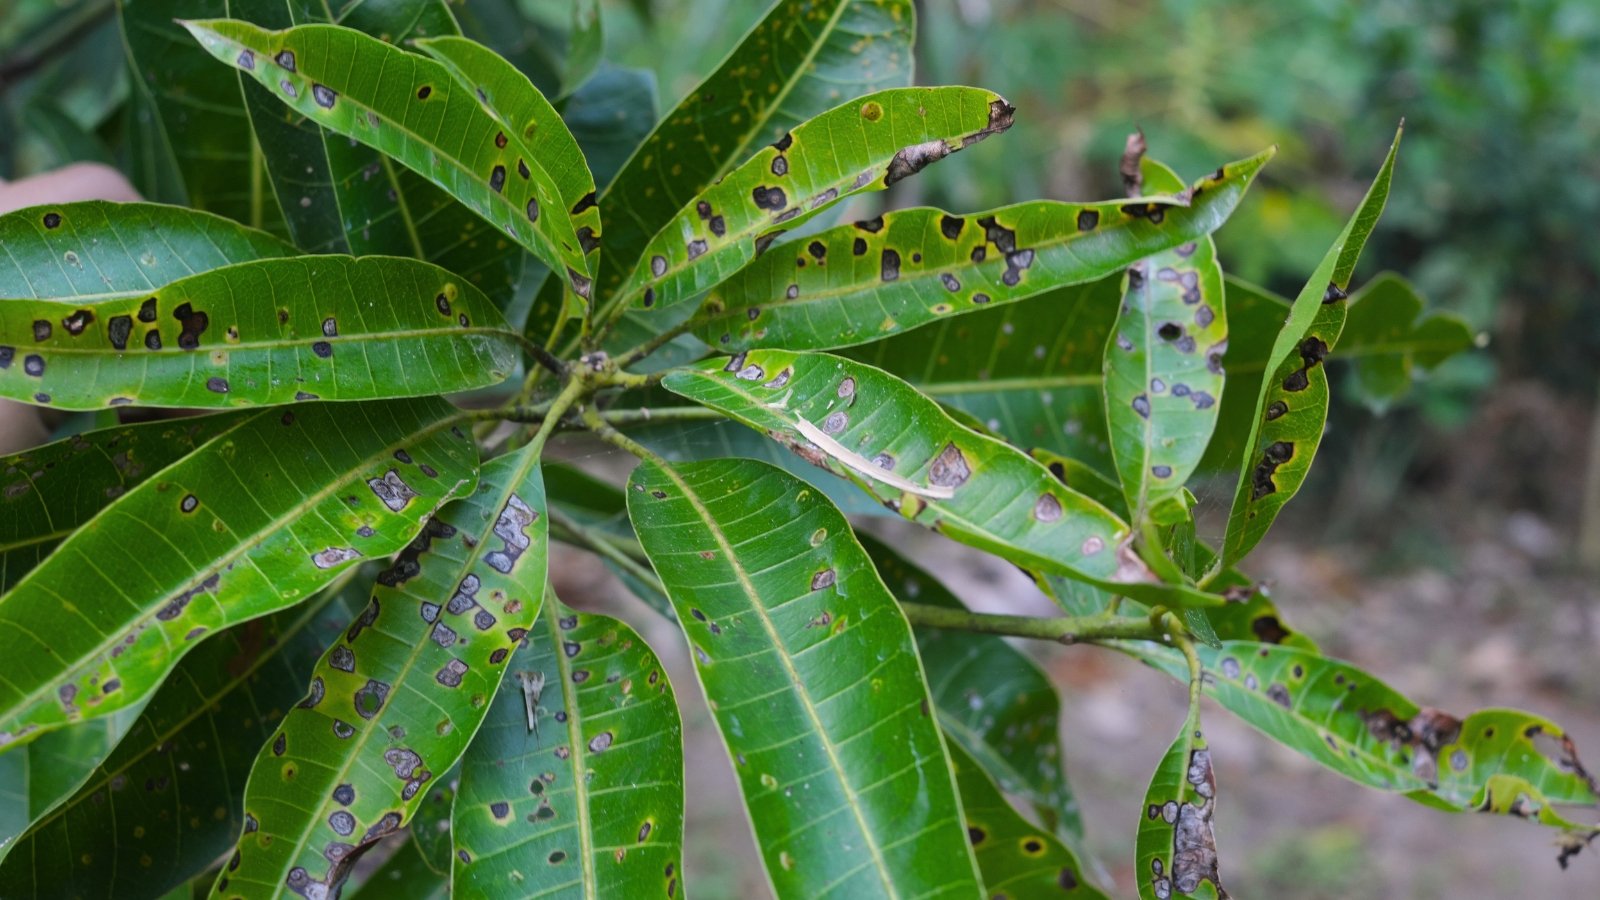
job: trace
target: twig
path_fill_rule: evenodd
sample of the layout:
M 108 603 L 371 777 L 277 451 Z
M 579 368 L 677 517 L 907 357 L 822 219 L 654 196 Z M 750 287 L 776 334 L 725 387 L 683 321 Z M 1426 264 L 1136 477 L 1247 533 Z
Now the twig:
M 1154 621 L 1147 617 L 1116 617 L 1104 615 L 1048 618 L 974 612 L 967 609 L 903 602 L 900 607 L 912 625 L 1053 641 L 1068 645 L 1122 639 L 1141 639 L 1172 643 L 1177 633 L 1166 621 Z

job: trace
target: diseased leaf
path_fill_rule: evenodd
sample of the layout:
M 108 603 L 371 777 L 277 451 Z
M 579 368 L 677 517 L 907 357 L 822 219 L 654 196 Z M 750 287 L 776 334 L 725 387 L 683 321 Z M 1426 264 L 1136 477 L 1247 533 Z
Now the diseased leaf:
M 1183 487 L 1201 460 L 1215 425 L 1224 382 L 1222 359 L 1227 348 L 1228 331 L 1222 272 L 1211 237 L 1202 238 L 1147 257 L 1127 269 L 1121 313 L 1104 353 L 1104 392 L 1113 457 L 1135 523 L 1171 515 L 1160 510 L 1180 504 Z M 1145 185 L 1160 191 L 1179 183 L 1174 174 L 1158 164 L 1144 159 Z
M 663 666 L 638 634 L 617 619 L 569 610 L 552 596 L 525 646 L 513 657 L 494 705 L 463 760 L 462 783 L 455 807 L 454 889 L 464 897 L 683 897 L 683 739 L 675 699 Z
M 5 677 L 0 680 L 0 747 L 31 739 L 48 730 L 111 713 L 148 695 L 202 635 L 294 604 L 361 559 L 385 556 L 404 546 L 430 512 L 476 483 L 476 448 L 453 423 L 454 410 L 438 399 L 343 405 L 305 404 L 242 415 L 193 453 L 122 496 L 62 544 L 0 599 L 0 659 L 6 659 Z
M 62 541 L 116 499 L 238 422 L 236 413 L 153 422 L 88 432 L 0 458 L 0 592 L 8 590 Z
M 613 294 L 640 259 L 647 243 L 695 196 L 800 123 L 838 105 L 845 98 L 912 83 L 914 14 L 912 0 L 780 0 L 717 68 L 666 115 L 634 153 L 600 199 L 601 215 L 608 228 L 608 252 L 598 277 L 602 297 Z
M 243 823 L 241 804 L 246 779 L 256 751 L 298 696 L 319 655 L 366 599 L 366 585 L 354 578 L 304 604 L 230 629 L 206 641 L 185 657 L 152 697 L 125 738 L 110 755 L 87 760 L 92 776 L 66 803 L 37 824 L 0 866 L 0 882 L 15 888 L 17 898 L 153 896 L 190 880 L 217 859 L 234 840 Z M 103 719 L 47 735 L 0 758 L 0 763 L 61 737 L 96 727 Z
M 1221 168 L 1188 188 L 1134 200 L 1081 205 L 1039 200 L 961 217 L 931 208 L 902 209 L 867 221 L 832 228 L 812 238 L 786 243 L 733 275 L 707 295 L 695 333 L 713 347 L 733 351 L 762 347 L 821 349 L 864 343 L 947 318 L 1030 297 L 1050 289 L 1092 281 L 1117 272 L 1154 253 L 1203 238 L 1226 220 L 1272 151 Z
M 1084 580 L 1129 596 L 1175 605 L 1216 605 L 1222 600 L 1181 585 L 1161 585 L 1130 549 L 1128 526 L 1102 506 L 1060 483 L 1045 467 L 1009 445 L 962 428 L 927 398 L 881 370 L 827 354 L 758 350 L 671 371 L 661 383 L 669 390 L 721 411 L 773 437 L 813 463 L 848 478 L 906 518 L 1027 567 Z
M 152 171 L 166 170 L 177 183 L 145 195 L 157 200 L 180 203 L 220 214 L 241 223 L 282 231 L 282 217 L 275 201 L 251 171 L 258 165 L 252 130 L 237 79 L 219 76 L 214 66 L 184 33 L 177 20 L 218 11 L 221 5 L 205 0 L 144 0 L 118 4 L 133 89 L 142 112 L 135 117 L 148 132 L 145 162 Z
M 486 463 L 476 492 L 443 508 L 389 568 L 378 575 L 370 603 L 317 665 L 309 691 L 258 755 L 245 796 L 246 825 L 237 852 L 218 880 L 213 894 L 227 897 L 290 892 L 336 894 L 361 853 L 404 826 L 423 799 L 422 788 L 455 765 L 486 714 L 510 655 L 532 627 L 543 599 L 548 560 L 547 521 L 536 444 Z
M 577 142 L 549 101 L 521 72 L 489 48 L 464 38 L 448 37 L 416 42 L 419 48 L 444 65 L 460 86 L 474 90 L 484 108 L 504 132 L 522 134 L 529 154 L 548 173 L 559 190 L 559 213 L 567 216 L 585 260 L 585 272 L 595 272 L 599 264 L 601 227 L 594 180 Z M 574 304 L 565 304 L 581 315 L 587 308 L 589 286 L 585 281 Z
M 280 102 L 272 90 L 248 78 L 240 79 L 268 179 L 296 243 L 308 252 L 408 256 L 435 263 L 462 276 L 505 309 L 524 264 L 525 253 L 519 244 L 419 174 L 394 163 L 373 147 L 355 144 Z M 445 0 L 346 3 L 336 6 L 288 0 L 228 0 L 228 14 L 270 28 L 319 23 L 344 25 L 398 46 L 407 46 L 413 38 L 457 33 L 457 26 Z M 215 5 L 193 10 L 185 18 L 216 13 Z M 208 65 L 205 77 L 218 78 L 214 66 Z M 185 36 L 192 52 L 202 52 Z
M 1356 262 L 1386 203 L 1401 134 L 1398 130 L 1387 156 L 1366 196 L 1293 304 L 1288 319 L 1276 339 L 1264 370 L 1272 374 L 1263 383 L 1246 445 L 1250 449 L 1242 464 L 1223 548 L 1222 563 L 1229 564 L 1242 558 L 1261 540 L 1281 509 L 1303 484 L 1324 429 L 1328 400 L 1326 373 L 1322 364 L 1342 331 L 1347 313 L 1347 290 Z
M 796 126 L 714 184 L 692 197 L 649 241 L 619 293 L 619 301 L 636 307 L 666 309 L 719 283 L 762 253 L 779 234 L 802 224 L 819 211 L 857 193 L 884 188 L 945 157 L 1011 127 L 1014 108 L 994 92 L 964 87 L 891 89 L 849 101 Z M 885 254 L 883 264 L 886 274 L 892 260 Z
M 1201 733 L 1198 708 L 1192 708 L 1180 734 L 1158 764 L 1141 807 L 1136 842 L 1135 876 L 1141 900 L 1165 900 L 1176 895 L 1227 900 L 1218 872 L 1218 855 L 1214 831 L 1214 818 L 1218 797 L 1210 751 Z
M 1085 873 L 1075 854 L 1050 833 L 1035 827 L 1012 808 L 984 768 L 957 742 L 946 741 L 961 797 L 964 819 L 984 883 L 985 897 L 1065 897 L 1104 900 L 1105 895 L 1087 882 Z
M 1065 779 L 1058 736 L 1060 731 L 1060 702 L 1053 684 L 1033 660 L 998 636 L 936 629 L 918 629 L 915 636 L 943 733 L 975 758 L 1005 794 L 1026 799 L 1041 820 L 1062 837 L 1081 841 L 1084 825 Z M 965 607 L 942 583 L 872 536 L 862 533 L 858 538 L 892 593 L 903 600 L 951 608 Z M 980 866 L 984 847 L 978 845 Z
M 1220 649 L 1197 647 L 1204 670 L 1203 691 L 1263 734 L 1365 787 L 1402 793 L 1429 806 L 1454 811 L 1474 810 L 1508 814 L 1557 827 L 1595 832 L 1595 826 L 1575 824 L 1552 805 L 1597 806 L 1600 792 L 1566 732 L 1554 722 L 1532 714 L 1506 709 L 1483 710 L 1459 719 L 1437 708 L 1421 707 L 1352 665 L 1319 656 L 1314 650 L 1246 641 L 1226 641 Z M 1178 652 L 1145 642 L 1117 642 L 1118 649 L 1186 681 L 1187 667 Z
M 1351 295 L 1347 325 L 1337 341 L 1335 361 L 1347 361 L 1353 371 L 1357 398 L 1376 410 L 1399 400 L 1408 390 L 1416 365 L 1428 370 L 1475 344 L 1470 328 L 1450 313 L 1437 311 L 1421 314 L 1421 301 L 1407 283 L 1392 273 L 1382 273 Z M 1290 301 L 1262 288 L 1230 276 L 1225 278 L 1232 334 L 1224 365 L 1229 378 L 1221 401 L 1219 422 L 1201 468 L 1208 471 L 1231 471 L 1239 469 L 1256 399 L 1261 389 L 1262 373 L 1275 336 L 1290 312 Z M 1401 369 L 1407 373 L 1404 380 L 1396 376 Z
M 154 204 L 87 201 L 31 207 L 0 216 L 0 244 L 7 252 L 0 256 L 0 298 L 46 300 L 67 303 L 93 302 L 111 295 L 154 290 L 179 279 L 232 264 L 290 256 L 295 250 L 278 239 L 208 213 Z M 26 342 L 23 332 L 0 331 L 3 343 Z
M 872 344 L 844 350 L 841 355 L 881 368 L 911 384 L 924 395 L 966 412 L 1019 447 L 1047 448 L 1107 472 L 1113 472 L 1101 390 L 1103 349 L 1116 319 L 1120 296 L 1119 277 L 1109 277 L 1092 283 L 1061 288 L 1014 303 L 940 321 L 913 333 L 900 334 Z
M 693 652 L 697 671 L 734 766 L 770 881 L 778 897 L 894 897 L 939 892 L 971 896 L 979 887 L 949 768 L 908 626 L 841 514 L 819 493 L 770 465 L 748 460 L 714 460 L 669 469 L 648 461 L 630 477 L 629 512 L 644 546 L 669 593 Z
M 461 278 L 420 261 L 397 258 L 327 256 L 261 260 L 190 276 L 155 289 L 94 300 L 0 300 L 0 333 L 20 339 L 17 345 L 0 346 L 0 396 L 69 409 L 92 409 L 131 404 L 174 407 L 219 407 L 282 403 L 309 399 L 352 400 L 435 394 L 492 384 L 504 379 L 517 365 L 516 338 L 488 298 Z
M 402 50 L 348 28 L 310 24 L 274 33 L 237 20 L 211 20 L 184 24 L 210 54 L 256 79 L 292 108 L 323 127 L 376 148 L 440 186 L 566 277 L 580 296 L 589 294 L 589 276 L 569 217 L 559 214 L 561 188 L 530 149 L 523 131 L 506 132 L 469 90 L 455 82 L 444 65 Z
M 1474 334 L 1464 320 L 1448 312 L 1424 312 L 1424 302 L 1409 282 L 1394 273 L 1382 273 L 1366 284 L 1350 298 L 1347 323 L 1336 347 L 1339 359 L 1351 361 L 1357 397 L 1376 412 L 1383 412 L 1409 392 L 1418 368 L 1430 370 L 1452 356 L 1475 347 Z

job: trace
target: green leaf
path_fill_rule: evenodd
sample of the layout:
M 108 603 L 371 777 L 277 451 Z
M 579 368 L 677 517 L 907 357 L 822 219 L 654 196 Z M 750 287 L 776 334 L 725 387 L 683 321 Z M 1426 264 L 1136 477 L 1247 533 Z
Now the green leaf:
M 1059 741 L 1060 702 L 1053 684 L 1033 660 L 998 636 L 936 629 L 918 629 L 915 636 L 943 733 L 973 756 L 1006 794 L 1025 799 L 1045 824 L 1061 836 L 1081 839 L 1083 828 L 1078 807 L 1066 783 Z M 965 607 L 945 586 L 876 537 L 857 535 L 890 591 L 903 600 L 950 608 Z
M 786 244 L 739 271 L 707 295 L 695 333 L 712 346 L 732 351 L 761 347 L 820 349 L 865 343 L 943 319 L 1030 297 L 1051 289 L 1095 280 L 1124 269 L 1145 257 L 1204 237 L 1224 222 L 1273 151 L 1223 167 L 1189 188 L 1158 196 L 1085 205 L 1038 200 L 960 217 L 932 208 L 907 209 L 827 230 L 810 239 Z
M 126 737 L 111 754 L 87 760 L 93 776 L 63 805 L 36 825 L 0 866 L 0 880 L 28 897 L 93 896 L 105 897 L 152 896 L 190 880 L 223 854 L 244 824 L 240 801 L 255 752 L 295 701 L 321 652 L 366 599 L 365 585 L 352 578 L 309 602 L 262 619 L 236 626 L 206 641 L 182 660 L 146 705 Z M 104 719 L 49 734 L 0 758 L 4 761 L 55 739 L 97 727 Z
M 1009 805 L 993 779 L 958 742 L 946 741 L 960 792 L 964 819 L 988 897 L 1060 897 L 1104 900 L 1106 895 L 1088 883 L 1076 855 L 1050 833 L 1034 826 Z
M 585 272 L 598 270 L 602 226 L 595 198 L 595 182 L 577 142 L 549 101 L 521 72 L 489 48 L 465 38 L 445 37 L 415 42 L 419 48 L 444 65 L 460 86 L 473 90 L 503 133 L 522 134 L 529 154 L 548 173 L 559 190 L 559 211 L 566 216 L 585 257 Z M 582 309 L 587 307 L 587 288 L 580 293 Z
M 1277 336 L 1264 370 L 1272 374 L 1263 382 L 1246 446 L 1250 449 L 1242 464 L 1223 547 L 1222 561 L 1225 565 L 1241 559 L 1262 539 L 1284 504 L 1294 495 L 1305 480 L 1325 426 L 1328 398 L 1326 373 L 1322 364 L 1343 328 L 1347 311 L 1347 290 L 1355 264 L 1386 203 L 1401 135 L 1398 130 L 1389 152 L 1366 196 L 1291 307 L 1290 315 Z
M 664 667 L 638 634 L 617 619 L 568 609 L 552 596 L 525 646 L 513 658 L 493 707 L 463 760 L 461 787 L 453 813 L 456 845 L 453 885 L 466 896 L 512 896 L 607 897 L 682 896 L 683 752 L 677 705 Z
M 31 845 L 31 839 L 18 840 L 34 825 L 70 798 L 95 771 L 96 767 L 118 746 L 140 715 L 143 704 L 137 704 L 97 720 L 46 734 L 32 742 L 0 756 L 0 832 L 0 861 L 21 845 Z M 6 885 L 23 884 L 28 878 L 20 872 L 20 863 L 8 867 L 0 866 L 0 877 Z M 30 850 L 24 850 L 19 859 L 26 857 L 34 864 Z M 33 896 L 50 896 L 36 889 Z
M 404 826 L 421 802 L 427 781 L 452 769 L 482 722 L 512 652 L 534 625 L 544 594 L 548 558 L 547 521 L 536 443 L 484 465 L 476 493 L 445 506 L 388 570 L 378 575 L 370 604 L 318 664 L 307 695 L 257 757 L 245 798 L 247 824 L 238 849 L 213 892 L 225 896 L 328 891 L 334 897 L 361 852 Z
M 491 302 L 473 286 L 431 264 L 399 258 L 327 256 L 261 260 L 194 275 L 155 289 L 95 300 L 56 298 L 36 301 L 0 300 L 0 333 L 23 338 L 21 345 L 0 347 L 0 396 L 69 409 L 92 409 L 129 404 L 176 407 L 229 407 L 312 399 L 351 400 L 435 394 L 497 383 L 516 367 L 516 340 Z
M 1418 368 L 1429 371 L 1452 356 L 1475 347 L 1474 334 L 1464 320 L 1446 311 L 1423 314 L 1424 302 L 1409 282 L 1394 273 L 1380 273 L 1350 298 L 1347 323 L 1337 345 L 1338 358 L 1351 360 L 1358 399 L 1380 414 L 1408 393 Z
M 1192 708 L 1179 735 L 1158 764 L 1141 807 L 1136 842 L 1135 878 L 1141 900 L 1164 900 L 1175 895 L 1227 900 L 1228 894 L 1222 887 L 1218 873 L 1218 855 L 1214 832 L 1217 784 L 1208 747 L 1202 735 L 1197 707 Z
M 0 260 L 0 298 L 46 300 L 65 303 L 92 302 L 110 296 L 153 290 L 187 276 L 238 263 L 291 256 L 295 250 L 278 239 L 208 213 L 154 204 L 89 201 L 32 207 L 0 216 L 0 244 L 7 252 Z M 13 332 L 0 330 L 10 344 Z M 18 341 L 25 332 L 14 333 Z
M 8 661 L 0 687 L 0 747 L 128 706 L 149 694 L 202 635 L 294 604 L 363 558 L 384 557 L 406 544 L 429 513 L 476 482 L 476 447 L 453 424 L 456 412 L 441 400 L 422 400 L 354 405 L 305 404 L 244 415 L 191 454 L 122 496 L 72 536 L 0 599 L 0 657 Z
M 912 0 L 780 0 L 717 68 L 666 115 L 628 161 L 600 199 L 601 215 L 608 228 L 608 252 L 598 276 L 602 296 L 611 296 L 642 257 L 645 246 L 691 199 L 798 124 L 838 105 L 841 99 L 912 83 L 914 15 Z
M 929 712 L 931 705 L 909 627 L 840 513 L 819 493 L 771 466 L 751 460 L 716 460 L 670 468 L 646 461 L 630 476 L 629 511 L 646 551 L 666 587 L 693 653 L 697 671 L 731 758 L 770 881 L 777 897 L 892 897 L 937 892 L 975 894 L 978 883 L 942 741 Z
M 0 592 L 8 590 L 62 541 L 119 497 L 238 422 L 237 414 L 218 415 L 152 422 L 89 432 L 0 458 Z
M 96 162 L 110 166 L 116 165 L 104 143 L 55 103 L 43 100 L 35 100 L 26 107 L 22 115 L 23 123 L 32 136 L 46 145 L 49 149 L 53 166 L 59 167 L 75 162 Z
M 438 875 L 448 878 L 453 864 L 453 842 L 451 830 L 452 813 L 460 782 L 460 763 L 441 777 L 432 778 L 432 788 L 425 792 L 424 799 L 416 808 L 409 827 L 409 842 L 415 845 L 427 867 Z
M 1024 566 L 1087 581 L 1129 596 L 1175 605 L 1215 605 L 1222 600 L 1181 585 L 1162 585 L 1131 550 L 1128 526 L 1102 506 L 1060 483 L 1045 467 L 1009 445 L 962 428 L 928 398 L 881 370 L 827 354 L 758 350 L 671 371 L 661 383 L 671 391 L 721 411 L 769 435 L 816 464 L 849 479 L 906 518 Z
M 282 104 L 271 90 L 249 79 L 243 79 L 244 96 L 272 188 L 297 244 L 309 252 L 409 256 L 434 263 L 461 275 L 505 308 L 526 257 L 520 245 L 419 174 L 395 164 L 378 151 L 323 128 L 315 121 Z M 456 33 L 457 27 L 445 0 L 342 4 L 336 16 L 328 5 L 286 0 L 228 0 L 228 14 L 268 28 L 319 23 L 340 24 L 403 47 L 415 37 Z M 197 16 L 216 10 L 191 10 Z M 207 77 L 217 77 L 212 65 Z
M 1222 359 L 1227 347 L 1228 331 L 1222 274 L 1210 236 L 1149 256 L 1128 269 L 1118 322 L 1104 352 L 1104 392 L 1113 457 L 1134 522 L 1141 523 L 1161 514 L 1159 509 L 1181 503 L 1183 487 L 1200 462 L 1216 422 L 1224 380 Z M 1179 184 L 1175 175 L 1158 163 L 1144 160 L 1145 182 L 1153 187 Z
M 218 4 L 204 0 L 142 0 L 132 3 L 118 3 L 140 128 L 148 129 L 144 162 L 152 174 L 166 169 L 170 175 L 149 179 L 134 179 L 143 188 L 150 183 L 165 185 L 156 193 L 144 192 L 153 199 L 189 205 L 257 227 L 280 227 L 281 212 L 255 173 L 259 158 L 237 78 L 221 77 L 204 53 L 187 38 L 177 20 L 218 10 Z M 169 184 L 166 179 L 175 177 L 179 183 Z
M 1120 305 L 1120 278 L 1109 277 L 1092 283 L 1062 288 L 1010 304 L 940 321 L 914 333 L 902 333 L 872 344 L 844 350 L 841 355 L 878 367 L 906 381 L 927 396 L 970 414 L 1020 447 L 1048 448 L 1107 472 L 1113 472 L 1102 399 L 1102 355 Z
M 637 307 L 666 309 L 720 283 L 760 254 L 780 234 L 804 223 L 819 211 L 855 194 L 884 188 L 951 154 L 1011 127 L 1014 108 L 992 91 L 963 87 L 891 89 L 852 100 L 800 124 L 690 199 L 649 241 L 619 293 L 619 301 Z M 887 273 L 891 260 L 885 255 L 883 265 Z M 655 163 L 667 167 L 667 158 Z
M 456 83 L 444 65 L 402 50 L 349 28 L 309 24 L 274 33 L 234 19 L 184 23 L 210 54 L 261 82 L 285 103 L 323 127 L 376 148 L 432 181 L 517 241 L 557 271 L 565 272 L 579 295 L 587 295 L 589 278 L 577 238 L 560 202 L 561 188 L 529 148 L 522 130 L 505 131 L 470 90 Z
M 1475 810 L 1510 814 L 1560 828 L 1596 829 L 1577 825 L 1552 808 L 1552 804 L 1590 806 L 1600 803 L 1600 793 L 1566 732 L 1553 721 L 1515 710 L 1489 709 L 1459 719 L 1437 708 L 1421 707 L 1355 667 L 1302 648 L 1242 641 L 1226 641 L 1220 649 L 1197 647 L 1204 670 L 1204 692 L 1263 734 L 1361 785 L 1383 791 L 1400 792 L 1427 805 L 1454 811 Z M 1180 653 L 1145 642 L 1121 642 L 1115 646 L 1176 678 L 1187 680 L 1187 668 Z

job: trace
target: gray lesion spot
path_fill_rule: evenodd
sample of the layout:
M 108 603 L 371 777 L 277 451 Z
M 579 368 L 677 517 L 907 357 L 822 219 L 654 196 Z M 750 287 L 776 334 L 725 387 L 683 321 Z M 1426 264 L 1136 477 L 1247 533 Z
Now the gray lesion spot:
M 1219 895 L 1227 896 L 1221 887 L 1218 869 L 1218 857 L 1213 828 L 1213 818 L 1215 806 L 1215 782 L 1208 750 L 1198 749 L 1191 752 L 1185 778 L 1196 794 L 1202 798 L 1199 804 L 1185 802 L 1178 807 L 1175 815 L 1171 872 L 1171 886 L 1183 895 L 1193 893 L 1204 880 L 1217 886 Z M 1170 823 L 1174 818 L 1163 816 Z
M 468 665 L 460 659 L 453 659 L 436 673 L 436 681 L 447 687 L 459 687 L 463 676 L 468 670 Z
M 502 574 L 509 574 L 518 560 L 531 544 L 531 538 L 527 530 L 540 517 L 517 495 L 513 493 L 500 513 L 492 533 L 503 542 L 502 549 L 489 552 L 485 557 L 486 564 Z
M 972 474 L 967 460 L 961 450 L 952 443 L 948 443 L 932 463 L 928 478 L 930 484 L 943 487 L 957 488 L 965 484 Z
M 369 488 L 391 511 L 400 512 L 419 494 L 402 479 L 397 470 L 390 468 L 382 478 L 374 478 L 367 481 Z
M 409 780 L 415 771 L 423 763 L 420 757 L 415 751 L 404 748 L 390 748 L 384 752 L 384 762 L 392 768 L 396 777 L 402 780 Z
M 1061 516 L 1063 511 L 1060 501 L 1053 494 L 1045 493 L 1040 496 L 1036 502 L 1034 510 L 1034 518 L 1040 522 L 1045 523 L 1057 521 Z
M 318 569 L 328 569 L 333 568 L 343 563 L 360 558 L 362 554 L 353 548 L 343 547 L 328 547 L 312 555 L 311 560 Z

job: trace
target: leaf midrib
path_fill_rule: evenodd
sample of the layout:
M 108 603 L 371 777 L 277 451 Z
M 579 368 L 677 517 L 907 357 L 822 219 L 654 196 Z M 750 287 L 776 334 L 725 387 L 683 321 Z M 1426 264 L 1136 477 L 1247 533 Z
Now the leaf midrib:
M 208 571 L 223 571 L 285 526 L 347 486 L 352 471 L 358 477 L 370 464 L 389 459 L 393 445 L 427 439 L 435 433 L 465 420 L 465 415 L 458 413 L 446 416 L 423 428 L 388 443 L 381 449 L 347 469 L 345 478 L 331 479 L 323 488 L 308 495 L 281 515 L 236 544 L 235 549 L 213 560 L 194 574 L 203 575 Z M 36 707 L 42 697 L 67 676 L 78 671 L 86 664 L 102 656 L 120 640 L 120 628 L 113 628 L 92 650 L 80 655 L 61 671 L 62 677 L 45 683 L 0 713 L 0 723 L 8 722 Z M 272 407 L 241 419 L 239 425 L 221 432 L 189 455 L 191 459 L 220 440 L 263 417 L 277 412 L 278 408 Z M 150 618 L 189 582 L 185 581 L 170 589 L 154 602 L 147 604 L 143 615 L 136 618 L 135 622 Z M 18 593 L 37 577 L 42 567 L 33 570 L 6 594 L 0 596 L 0 602 Z M 118 505 L 113 504 L 80 527 L 81 533 L 88 534 L 90 527 Z
M 653 465 L 667 475 L 683 494 L 714 538 L 771 645 L 827 757 L 829 765 L 846 796 L 850 810 L 884 888 L 890 897 L 899 897 L 894 882 L 886 866 L 873 829 L 869 826 L 861 809 L 861 803 L 841 761 L 836 747 L 828 734 L 806 686 L 763 604 L 759 593 L 739 558 L 735 549 L 698 495 L 675 469 L 656 461 Z
M 504 338 L 515 343 L 519 337 L 513 330 L 472 326 L 464 328 L 455 326 L 442 326 L 438 328 L 362 332 L 326 337 L 318 333 L 301 338 L 258 341 L 241 341 L 235 344 L 222 344 L 218 350 L 228 354 L 252 351 L 308 347 L 313 344 L 324 343 L 335 346 L 342 344 L 382 344 L 389 340 L 437 337 L 452 335 L 478 335 Z M 158 351 L 133 351 L 64 345 L 39 348 L 52 355 L 105 356 L 152 360 L 192 356 L 200 351 L 169 347 Z
M 541 611 L 541 618 L 545 619 L 552 644 L 556 651 L 553 655 L 558 671 L 566 717 L 566 729 L 570 749 L 569 763 L 573 778 L 580 857 L 583 870 L 583 896 L 588 900 L 597 900 L 598 875 L 595 868 L 594 851 L 588 782 L 585 777 L 588 748 L 582 737 L 583 712 L 579 698 L 577 686 L 571 681 L 572 663 L 560 649 L 562 641 L 557 619 L 564 610 L 558 606 L 552 606 L 548 611 Z

